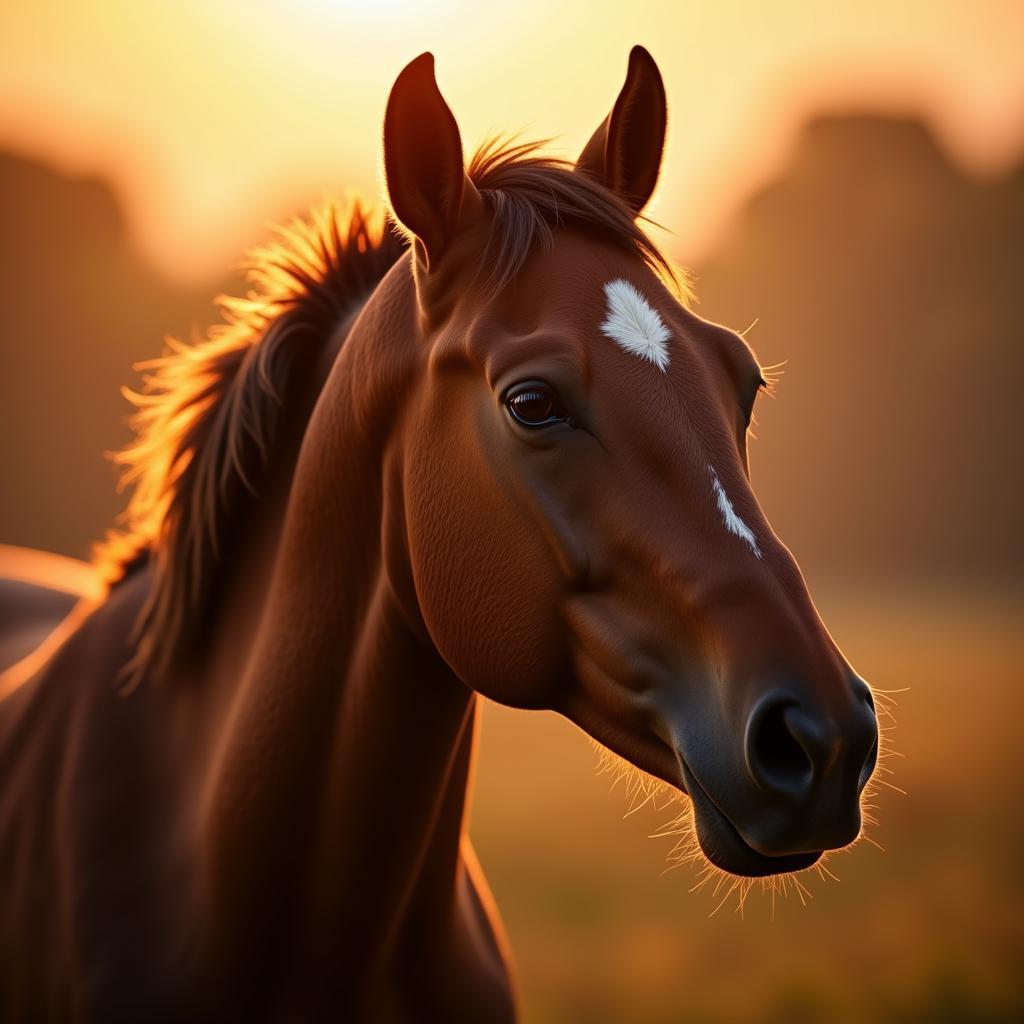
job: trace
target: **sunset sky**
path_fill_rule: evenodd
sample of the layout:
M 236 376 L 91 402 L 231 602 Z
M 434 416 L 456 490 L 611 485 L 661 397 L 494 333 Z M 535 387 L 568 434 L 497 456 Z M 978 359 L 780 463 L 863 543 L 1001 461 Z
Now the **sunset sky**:
M 479 5 L 456 0 L 190 0 L 133 2 L 40 0 L 32 4 L 6 4 L 0 18 L 0 147 L 53 165 L 69 173 L 103 176 L 117 188 L 144 252 L 179 280 L 196 282 L 222 271 L 266 224 L 326 194 L 352 189 L 378 196 L 379 130 L 389 87 L 403 65 L 426 48 L 435 52 L 440 85 L 458 118 L 467 151 L 491 132 L 520 129 L 529 137 L 555 137 L 555 151 L 573 157 L 607 111 L 623 79 L 629 47 L 639 41 L 651 49 L 665 76 L 670 106 L 670 137 L 662 182 L 650 214 L 677 233 L 672 249 L 684 259 L 698 259 L 740 196 L 772 173 L 808 110 L 858 108 L 926 116 L 959 165 L 980 174 L 997 174 L 1020 156 L 1024 136 L 1024 3 L 1008 0 L 809 3 L 783 0 L 770 4 L 725 0 L 712 3 L 576 0 Z

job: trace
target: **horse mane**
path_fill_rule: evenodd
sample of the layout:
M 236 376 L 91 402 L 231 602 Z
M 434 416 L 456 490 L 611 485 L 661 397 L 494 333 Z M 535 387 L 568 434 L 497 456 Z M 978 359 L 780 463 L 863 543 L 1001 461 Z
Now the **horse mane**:
M 190 344 L 168 337 L 164 355 L 136 366 L 143 372 L 141 392 L 123 391 L 136 410 L 130 422 L 136 438 L 112 458 L 122 468 L 121 483 L 133 491 L 117 525 L 94 549 L 93 561 L 108 589 L 147 561 L 155 568 L 154 580 L 132 636 L 136 652 L 124 671 L 131 686 L 150 673 L 162 674 L 198 641 L 227 541 L 249 502 L 257 496 L 283 427 L 284 398 L 299 368 L 365 300 L 409 245 L 398 224 L 386 213 L 369 210 L 356 199 L 345 209 L 332 202 L 279 230 L 274 241 L 254 251 L 244 266 L 250 290 L 244 297 L 219 296 L 216 301 L 223 320 Z M 629 207 L 601 184 L 565 162 L 538 154 L 539 143 L 519 144 L 493 139 L 478 148 L 466 172 L 493 212 L 493 227 L 481 266 L 489 272 L 483 288 L 493 295 L 512 282 L 536 245 L 551 246 L 556 227 L 575 227 L 603 237 L 637 254 L 685 299 L 685 282 L 637 223 Z
M 161 673 L 196 639 L 226 542 L 245 505 L 257 494 L 283 426 L 285 398 L 301 361 L 308 360 L 373 289 L 405 249 L 405 242 L 390 227 L 391 221 L 355 200 L 345 209 L 332 202 L 278 230 L 274 241 L 253 251 L 244 266 L 249 289 L 244 297 L 221 296 L 216 299 L 223 321 L 209 328 L 204 338 L 188 344 L 169 337 L 162 357 L 136 365 L 143 373 L 141 394 L 123 389 L 136 411 L 130 422 L 136 438 L 112 458 L 122 469 L 121 484 L 133 490 L 116 528 L 93 550 L 93 562 L 109 588 L 148 558 L 155 567 L 155 579 L 134 631 L 135 654 L 125 673 L 134 682 L 151 670 Z
M 536 246 L 551 247 L 555 228 L 573 228 L 603 238 L 636 255 L 686 303 L 692 298 L 687 276 L 669 260 L 648 236 L 627 204 L 589 174 L 576 170 L 572 163 L 538 153 L 543 142 L 519 143 L 498 137 L 486 141 L 472 157 L 466 173 L 495 214 L 490 237 L 481 265 L 490 273 L 484 284 L 488 294 L 495 294 L 512 282 Z

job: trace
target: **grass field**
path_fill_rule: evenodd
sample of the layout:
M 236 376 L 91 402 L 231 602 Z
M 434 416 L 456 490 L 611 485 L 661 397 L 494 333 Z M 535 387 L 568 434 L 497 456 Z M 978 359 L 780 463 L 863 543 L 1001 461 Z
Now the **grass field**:
M 810 1024 L 818 1021 L 963 1024 L 1024 1020 L 1024 889 L 1020 876 L 1024 745 L 1024 672 L 1020 662 L 1024 601 L 1018 594 L 965 593 L 818 595 L 824 618 L 857 669 L 880 688 L 909 690 L 898 697 L 893 781 L 908 794 L 883 789 L 878 798 L 879 826 L 870 833 L 885 851 L 866 843 L 829 861 L 839 883 L 810 876 L 806 907 L 794 895 L 776 904 L 752 892 L 741 919 L 734 898 L 711 916 L 719 900 L 709 890 L 690 894 L 698 873 L 692 866 L 664 872 L 671 840 L 649 838 L 674 812 L 646 807 L 622 821 L 627 798 L 596 772 L 597 758 L 585 736 L 555 715 L 517 712 L 490 705 L 485 710 L 472 825 L 473 837 L 507 924 L 528 1024 L 575 1022 Z

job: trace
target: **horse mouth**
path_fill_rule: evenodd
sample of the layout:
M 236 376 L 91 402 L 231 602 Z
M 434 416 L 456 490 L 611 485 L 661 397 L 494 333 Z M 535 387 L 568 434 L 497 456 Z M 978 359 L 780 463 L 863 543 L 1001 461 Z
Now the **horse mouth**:
M 762 877 L 799 871 L 812 866 L 822 855 L 824 851 L 806 852 L 780 856 L 770 856 L 757 852 L 745 841 L 736 828 L 710 797 L 687 766 L 684 759 L 680 758 L 685 786 L 693 805 L 696 835 L 702 851 L 711 863 L 730 874 L 747 877 Z

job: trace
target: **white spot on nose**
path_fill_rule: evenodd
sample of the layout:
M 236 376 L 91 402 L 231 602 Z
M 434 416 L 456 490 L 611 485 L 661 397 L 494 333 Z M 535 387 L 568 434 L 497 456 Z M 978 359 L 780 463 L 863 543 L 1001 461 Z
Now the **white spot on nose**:
M 718 508 L 727 531 L 739 537 L 746 542 L 756 557 L 760 559 L 762 555 L 754 533 L 736 512 L 714 468 L 709 464 L 708 469 L 711 476 L 713 489 L 716 499 Z
M 608 304 L 606 317 L 601 326 L 601 331 L 629 353 L 653 363 L 664 373 L 669 363 L 668 342 L 670 333 L 657 312 L 633 285 L 621 278 L 604 284 L 604 291 Z

